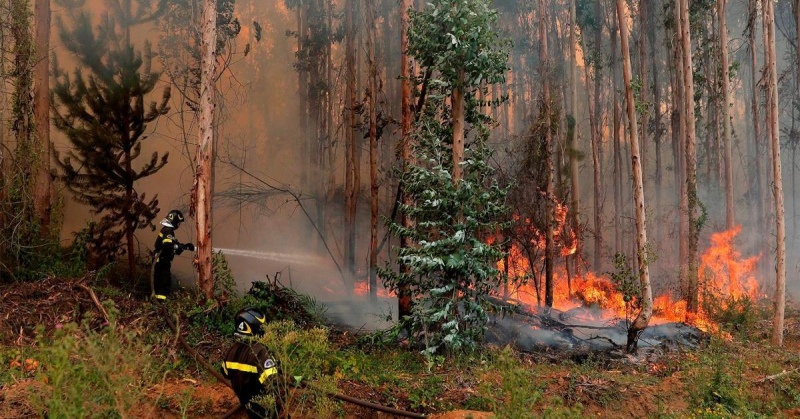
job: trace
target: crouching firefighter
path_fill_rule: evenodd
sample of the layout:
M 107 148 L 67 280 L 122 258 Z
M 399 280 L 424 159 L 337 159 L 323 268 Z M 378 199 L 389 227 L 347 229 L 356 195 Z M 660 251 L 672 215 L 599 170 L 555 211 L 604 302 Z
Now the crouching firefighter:
M 269 355 L 266 347 L 254 339 L 264 334 L 263 326 L 266 319 L 265 315 L 255 308 L 245 308 L 238 313 L 235 318 L 235 330 L 234 335 L 237 340 L 225 355 L 222 364 L 222 374 L 230 380 L 232 388 L 250 418 L 275 418 L 282 417 L 283 413 L 280 379 L 277 364 Z M 268 409 L 252 400 L 258 396 L 272 394 L 275 400 L 274 408 Z
M 184 220 L 183 214 L 177 210 L 172 210 L 167 215 L 160 223 L 163 226 L 155 242 L 154 249 L 154 259 L 151 278 L 151 291 L 152 297 L 158 300 L 166 300 L 167 296 L 171 291 L 171 264 L 175 255 L 180 255 L 184 250 L 195 251 L 194 245 L 190 243 L 182 244 L 175 238 L 175 232 Z

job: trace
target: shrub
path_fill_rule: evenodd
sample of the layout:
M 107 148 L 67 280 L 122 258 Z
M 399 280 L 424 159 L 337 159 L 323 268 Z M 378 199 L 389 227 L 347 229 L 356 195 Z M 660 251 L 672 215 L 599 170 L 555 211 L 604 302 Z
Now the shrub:
M 304 417 L 312 413 L 315 417 L 332 417 L 336 406 L 326 395 L 326 393 L 336 392 L 336 381 L 334 374 L 336 364 L 335 353 L 329 342 L 327 329 L 313 328 L 304 331 L 292 321 L 277 321 L 266 325 L 264 335 L 258 341 L 266 346 L 279 368 L 279 376 L 276 385 L 280 387 L 276 393 L 283 396 L 282 404 L 291 416 Z M 273 393 L 260 399 L 263 406 L 274 409 L 275 401 Z M 296 389 L 301 386 L 305 388 L 302 390 Z
M 133 333 L 120 330 L 115 321 L 116 311 L 110 303 L 106 308 L 111 317 L 109 324 L 98 330 L 93 330 L 86 321 L 81 325 L 70 323 L 58 328 L 52 338 L 45 338 L 40 328 L 37 344 L 40 348 L 42 364 L 36 378 L 43 383 L 43 391 L 34 396 L 33 403 L 42 416 L 54 418 L 81 417 L 121 417 L 128 416 L 132 408 L 140 409 L 146 391 L 156 380 L 158 373 L 147 346 L 140 343 Z

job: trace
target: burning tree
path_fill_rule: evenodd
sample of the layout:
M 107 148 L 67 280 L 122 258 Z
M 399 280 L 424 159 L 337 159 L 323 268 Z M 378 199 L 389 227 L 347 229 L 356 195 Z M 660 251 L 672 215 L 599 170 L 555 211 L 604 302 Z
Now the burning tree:
M 56 82 L 52 92 L 53 97 L 55 126 L 69 138 L 73 148 L 62 157 L 56 152 L 56 159 L 62 173 L 60 177 L 79 201 L 92 207 L 94 213 L 104 215 L 95 231 L 95 243 L 108 257 L 117 254 L 125 237 L 129 266 L 129 279 L 132 280 L 135 266 L 134 234 L 137 229 L 148 227 L 155 228 L 152 222 L 158 211 L 156 196 L 148 200 L 145 194 L 137 192 L 135 185 L 137 181 L 155 173 L 167 163 L 168 154 L 153 153 L 149 160 L 139 167 L 134 167 L 140 155 L 147 125 L 166 113 L 170 91 L 167 87 L 162 94 L 160 103 L 153 102 L 148 105 L 145 98 L 154 90 L 160 74 L 151 70 L 152 55 L 149 43 L 145 44 L 143 52 L 135 50 L 130 40 L 130 31 L 132 24 L 150 19 L 145 7 L 139 9 L 136 14 L 117 3 L 110 8 L 114 11 L 93 30 L 89 12 L 80 12 L 74 20 L 75 25 L 70 31 L 59 18 L 58 23 L 62 42 L 67 50 L 76 56 L 80 66 L 72 77 L 53 63 Z
M 398 262 L 408 268 L 399 273 L 387 268 L 380 272 L 387 286 L 394 290 L 406 285 L 415 303 L 411 314 L 400 321 L 415 335 L 422 335 L 428 356 L 443 349 L 469 348 L 482 339 L 487 319 L 484 299 L 503 282 L 496 265 L 503 255 L 500 243 L 487 243 L 487 238 L 503 227 L 501 218 L 506 216 L 505 191 L 492 176 L 493 170 L 487 163 L 492 152 L 486 147 L 491 119 L 482 113 L 476 96 L 487 85 L 501 82 L 506 69 L 507 51 L 493 27 L 497 16 L 484 0 L 470 0 L 454 3 L 448 0 L 436 0 L 428 3 L 424 10 L 412 13 L 409 34 L 409 51 L 429 78 L 416 81 L 427 85 L 427 99 L 411 137 L 415 159 L 402 176 L 408 202 L 399 208 L 412 222 L 413 228 L 390 222 L 392 233 L 417 244 L 399 250 Z

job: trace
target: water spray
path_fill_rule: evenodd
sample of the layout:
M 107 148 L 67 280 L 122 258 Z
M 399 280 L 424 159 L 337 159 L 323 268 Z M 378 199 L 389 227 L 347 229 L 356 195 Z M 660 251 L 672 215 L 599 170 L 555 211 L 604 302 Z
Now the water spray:
M 213 251 L 218 252 L 222 252 L 224 255 L 246 257 L 258 259 L 291 263 L 309 264 L 325 264 L 327 259 L 307 254 L 276 252 L 268 252 L 249 250 L 225 248 L 220 248 L 214 247 Z

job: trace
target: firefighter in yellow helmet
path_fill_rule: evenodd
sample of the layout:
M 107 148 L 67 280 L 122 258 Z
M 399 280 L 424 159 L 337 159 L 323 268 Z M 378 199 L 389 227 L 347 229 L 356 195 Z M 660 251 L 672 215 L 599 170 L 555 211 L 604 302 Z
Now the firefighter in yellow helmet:
M 166 300 L 167 296 L 171 291 L 171 264 L 175 255 L 179 255 L 185 250 L 194 251 L 196 247 L 191 243 L 181 244 L 175 236 L 175 232 L 184 221 L 184 217 L 180 210 L 172 210 L 167 215 L 160 223 L 163 226 L 155 242 L 154 249 L 154 260 L 151 279 L 151 293 L 154 298 L 158 300 Z
M 246 308 L 238 312 L 234 321 L 235 329 L 234 336 L 238 339 L 226 353 L 222 363 L 222 371 L 224 376 L 230 380 L 233 389 L 250 418 L 277 418 L 282 416 L 282 398 L 280 393 L 279 376 L 277 362 L 269 356 L 267 348 L 254 339 L 264 334 L 263 327 L 267 317 L 256 308 Z M 269 390 L 275 395 L 275 408 L 269 410 L 251 399 L 266 394 Z

